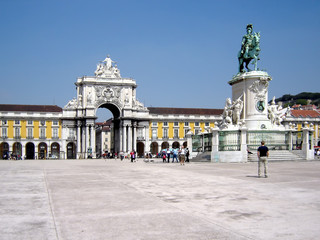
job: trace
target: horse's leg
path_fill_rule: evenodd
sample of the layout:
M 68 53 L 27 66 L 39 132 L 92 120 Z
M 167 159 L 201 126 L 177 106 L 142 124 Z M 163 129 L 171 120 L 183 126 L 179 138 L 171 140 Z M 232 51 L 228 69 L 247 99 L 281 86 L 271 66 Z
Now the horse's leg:
M 251 60 L 247 60 L 246 62 L 245 60 L 246 65 L 247 66 L 245 66 L 249 73 L 250 70 L 251 72 L 251 70 L 248 65 L 249 65 L 250 61 Z

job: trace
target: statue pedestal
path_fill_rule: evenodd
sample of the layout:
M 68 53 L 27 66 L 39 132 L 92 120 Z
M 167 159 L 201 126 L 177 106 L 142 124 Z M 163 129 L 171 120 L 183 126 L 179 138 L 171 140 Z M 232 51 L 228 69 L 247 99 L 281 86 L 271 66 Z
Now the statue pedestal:
M 239 98 L 243 100 L 243 109 L 241 119 L 244 120 L 245 125 L 248 130 L 273 129 L 270 121 L 268 118 L 268 90 L 269 82 L 272 78 L 268 74 L 267 72 L 261 71 L 252 71 L 248 72 L 239 74 L 232 78 L 232 80 L 228 82 L 232 87 L 232 101 L 236 101 Z

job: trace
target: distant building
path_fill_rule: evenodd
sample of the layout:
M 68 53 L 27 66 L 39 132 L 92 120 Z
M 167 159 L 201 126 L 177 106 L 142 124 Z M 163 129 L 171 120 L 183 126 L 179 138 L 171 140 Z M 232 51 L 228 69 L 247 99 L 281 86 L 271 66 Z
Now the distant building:
M 96 126 L 96 152 L 98 157 L 101 157 L 104 153 L 109 152 L 109 153 L 114 152 L 113 145 L 112 123 L 112 119 L 107 120 L 109 121 L 103 122 L 99 122 L 95 124 Z
M 62 128 L 61 124 L 62 108 L 54 105 L 22 105 L 0 104 L 0 158 L 8 158 L 6 157 L 29 159 L 65 158 L 65 150 L 61 144 L 61 132 Z
M 76 158 L 76 132 L 64 129 L 62 125 L 62 108 L 51 105 L 22 105 L 0 104 L 0 159 L 7 158 L 7 157 L 29 159 L 69 159 Z M 138 156 L 142 156 L 148 152 L 155 154 L 166 148 L 178 148 L 182 146 L 188 147 L 186 135 L 189 132 L 195 135 L 208 131 L 222 120 L 223 109 L 172 108 L 150 107 L 148 109 L 149 113 L 147 119 L 149 123 L 149 127 L 139 128 L 133 132 L 133 136 L 136 140 L 136 149 Z M 316 145 L 320 145 L 320 140 L 319 136 L 320 128 L 320 113 L 319 109 L 307 110 L 295 109 L 291 109 L 289 113 L 282 123 L 289 128 L 293 126 L 299 131 L 306 127 L 312 126 L 314 130 L 313 138 Z M 114 147 L 113 121 L 111 119 L 105 122 L 95 124 L 95 135 L 96 139 L 95 152 L 98 157 L 107 151 L 114 152 L 113 145 Z M 67 135 L 67 141 L 63 141 L 62 134 L 64 130 Z

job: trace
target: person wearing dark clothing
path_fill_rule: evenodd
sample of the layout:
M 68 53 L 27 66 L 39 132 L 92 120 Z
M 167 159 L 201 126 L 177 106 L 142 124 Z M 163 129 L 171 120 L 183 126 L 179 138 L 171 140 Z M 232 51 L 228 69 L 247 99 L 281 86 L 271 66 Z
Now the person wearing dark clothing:
M 190 156 L 189 150 L 190 149 L 186 148 L 186 162 L 189 162 L 189 154 Z
M 265 142 L 263 141 L 262 140 L 261 145 L 257 150 L 258 160 L 258 177 L 261 177 L 261 164 L 265 165 L 264 166 L 264 173 L 266 179 L 268 177 L 267 172 L 268 169 L 267 168 L 268 161 L 267 159 L 269 156 L 269 151 L 268 147 L 265 146 Z

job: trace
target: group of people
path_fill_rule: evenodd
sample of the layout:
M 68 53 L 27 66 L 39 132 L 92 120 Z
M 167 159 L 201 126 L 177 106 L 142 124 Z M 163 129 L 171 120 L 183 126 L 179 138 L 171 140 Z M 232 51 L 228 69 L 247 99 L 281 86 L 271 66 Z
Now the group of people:
M 18 155 L 14 154 L 5 153 L 4 152 L 3 157 L 2 159 L 7 160 L 23 160 L 23 157 L 21 155 L 17 154 Z
M 183 146 L 179 149 L 180 148 L 169 149 L 165 149 L 160 153 L 161 157 L 162 158 L 164 163 L 166 162 L 169 163 L 170 161 L 171 156 L 172 158 L 172 162 L 173 164 L 176 160 L 177 164 L 179 161 L 182 166 L 183 164 L 184 166 L 185 162 L 189 162 L 189 156 L 190 154 L 188 148 L 184 148 Z

